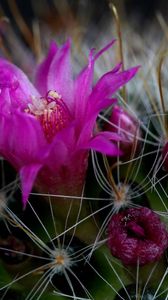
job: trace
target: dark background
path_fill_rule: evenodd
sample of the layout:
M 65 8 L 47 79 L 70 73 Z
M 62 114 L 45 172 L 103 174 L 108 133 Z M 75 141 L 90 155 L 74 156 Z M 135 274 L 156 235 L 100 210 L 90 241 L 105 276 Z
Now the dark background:
M 108 5 L 108 1 L 104 0 L 100 1 L 94 0 L 69 0 L 65 1 L 55 0 L 31 0 L 0 0 L 0 4 L 5 14 L 15 23 L 11 9 L 9 3 L 14 3 L 16 2 L 19 9 L 26 22 L 29 24 L 31 24 L 32 19 L 37 18 L 50 22 L 49 18 L 57 18 L 57 14 L 60 13 L 56 7 L 60 6 L 62 11 L 65 9 L 63 7 L 64 3 L 68 3 L 69 8 L 73 11 L 74 14 L 77 14 L 82 11 L 83 15 L 87 14 L 91 14 L 91 22 L 98 23 L 101 17 L 105 15 L 108 17 L 110 17 Z M 168 1 L 164 0 L 113 0 L 114 4 L 118 7 L 118 11 L 122 14 L 124 10 L 125 18 L 127 18 L 129 22 L 131 20 L 136 21 L 136 25 L 141 27 L 143 21 L 143 27 L 154 19 L 157 12 L 160 11 L 166 18 L 168 9 Z

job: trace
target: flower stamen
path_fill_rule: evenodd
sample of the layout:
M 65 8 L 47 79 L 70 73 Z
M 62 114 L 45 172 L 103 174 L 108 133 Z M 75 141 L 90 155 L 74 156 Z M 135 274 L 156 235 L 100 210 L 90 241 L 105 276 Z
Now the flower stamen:
M 52 91 L 52 90 L 47 93 L 45 97 L 38 98 L 33 96 L 32 97 L 32 103 L 28 103 L 28 108 L 25 109 L 25 112 L 29 113 L 35 116 L 40 122 L 43 128 L 44 132 L 44 133 L 48 142 L 51 142 L 56 133 L 65 128 L 71 119 L 71 116 L 68 108 L 60 95 L 55 91 Z

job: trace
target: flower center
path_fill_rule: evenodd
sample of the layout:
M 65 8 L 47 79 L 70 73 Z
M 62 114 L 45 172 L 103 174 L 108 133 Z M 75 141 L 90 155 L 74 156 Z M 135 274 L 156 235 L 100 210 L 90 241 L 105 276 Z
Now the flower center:
M 28 108 L 24 111 L 31 114 L 35 116 L 40 122 L 43 128 L 44 133 L 48 142 L 51 142 L 56 133 L 66 127 L 69 122 L 71 118 L 71 115 L 69 110 L 62 98 L 56 91 L 51 90 L 47 93 L 45 97 L 40 98 L 34 97 L 32 97 L 32 103 L 28 103 Z

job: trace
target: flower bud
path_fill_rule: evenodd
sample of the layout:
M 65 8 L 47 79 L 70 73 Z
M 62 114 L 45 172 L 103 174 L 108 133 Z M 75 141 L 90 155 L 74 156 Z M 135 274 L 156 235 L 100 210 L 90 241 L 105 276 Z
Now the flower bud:
M 128 112 L 123 108 L 117 105 L 116 104 L 113 108 L 112 113 L 109 119 L 109 121 L 113 124 L 108 124 L 107 126 L 107 130 L 114 132 L 119 133 L 123 139 L 123 140 L 120 141 L 120 148 L 123 152 L 124 157 L 128 159 L 133 155 L 134 157 L 134 155 L 140 147 L 140 143 L 139 139 L 141 136 L 141 131 L 139 127 L 139 123 L 137 119 L 136 119 Z
M 108 245 L 113 256 L 119 258 L 126 265 L 144 265 L 155 261 L 160 259 L 162 255 L 168 246 L 168 234 L 165 226 L 160 220 L 157 214 L 148 208 L 144 207 L 142 208 L 131 208 L 114 215 L 112 217 L 108 227 Z

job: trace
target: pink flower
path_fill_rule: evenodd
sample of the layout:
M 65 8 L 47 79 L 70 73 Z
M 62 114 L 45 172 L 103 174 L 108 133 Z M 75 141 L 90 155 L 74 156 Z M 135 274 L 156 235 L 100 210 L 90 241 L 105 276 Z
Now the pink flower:
M 33 185 L 40 191 L 54 194 L 73 195 L 79 195 L 83 186 L 87 168 L 87 163 L 89 150 L 92 149 L 110 155 L 115 156 L 119 154 L 119 149 L 111 142 L 120 139 L 116 133 L 104 132 L 95 132 L 95 124 L 98 113 L 103 109 L 114 103 L 114 99 L 110 99 L 111 95 L 132 78 L 136 73 L 138 68 L 133 68 L 123 72 L 120 71 L 120 66 L 105 74 L 99 80 L 93 88 L 92 86 L 95 62 L 99 56 L 111 46 L 114 41 L 96 54 L 91 50 L 88 64 L 74 80 L 71 72 L 70 53 L 70 42 L 68 41 L 60 48 L 54 43 L 52 43 L 47 56 L 37 69 L 34 87 L 23 72 L 18 68 L 4 59 L 0 59 L 0 87 L 1 91 L 0 98 L 0 154 L 12 164 L 19 173 L 22 185 L 23 203 L 25 205 Z
M 157 214 L 145 207 L 143 208 L 131 208 L 121 212 L 113 216 L 109 224 L 108 231 L 108 245 L 112 254 L 113 255 L 121 260 L 124 264 L 129 265 L 135 265 L 139 262 L 140 266 L 157 260 L 161 257 L 168 246 L 168 234 L 165 226 L 160 220 Z

